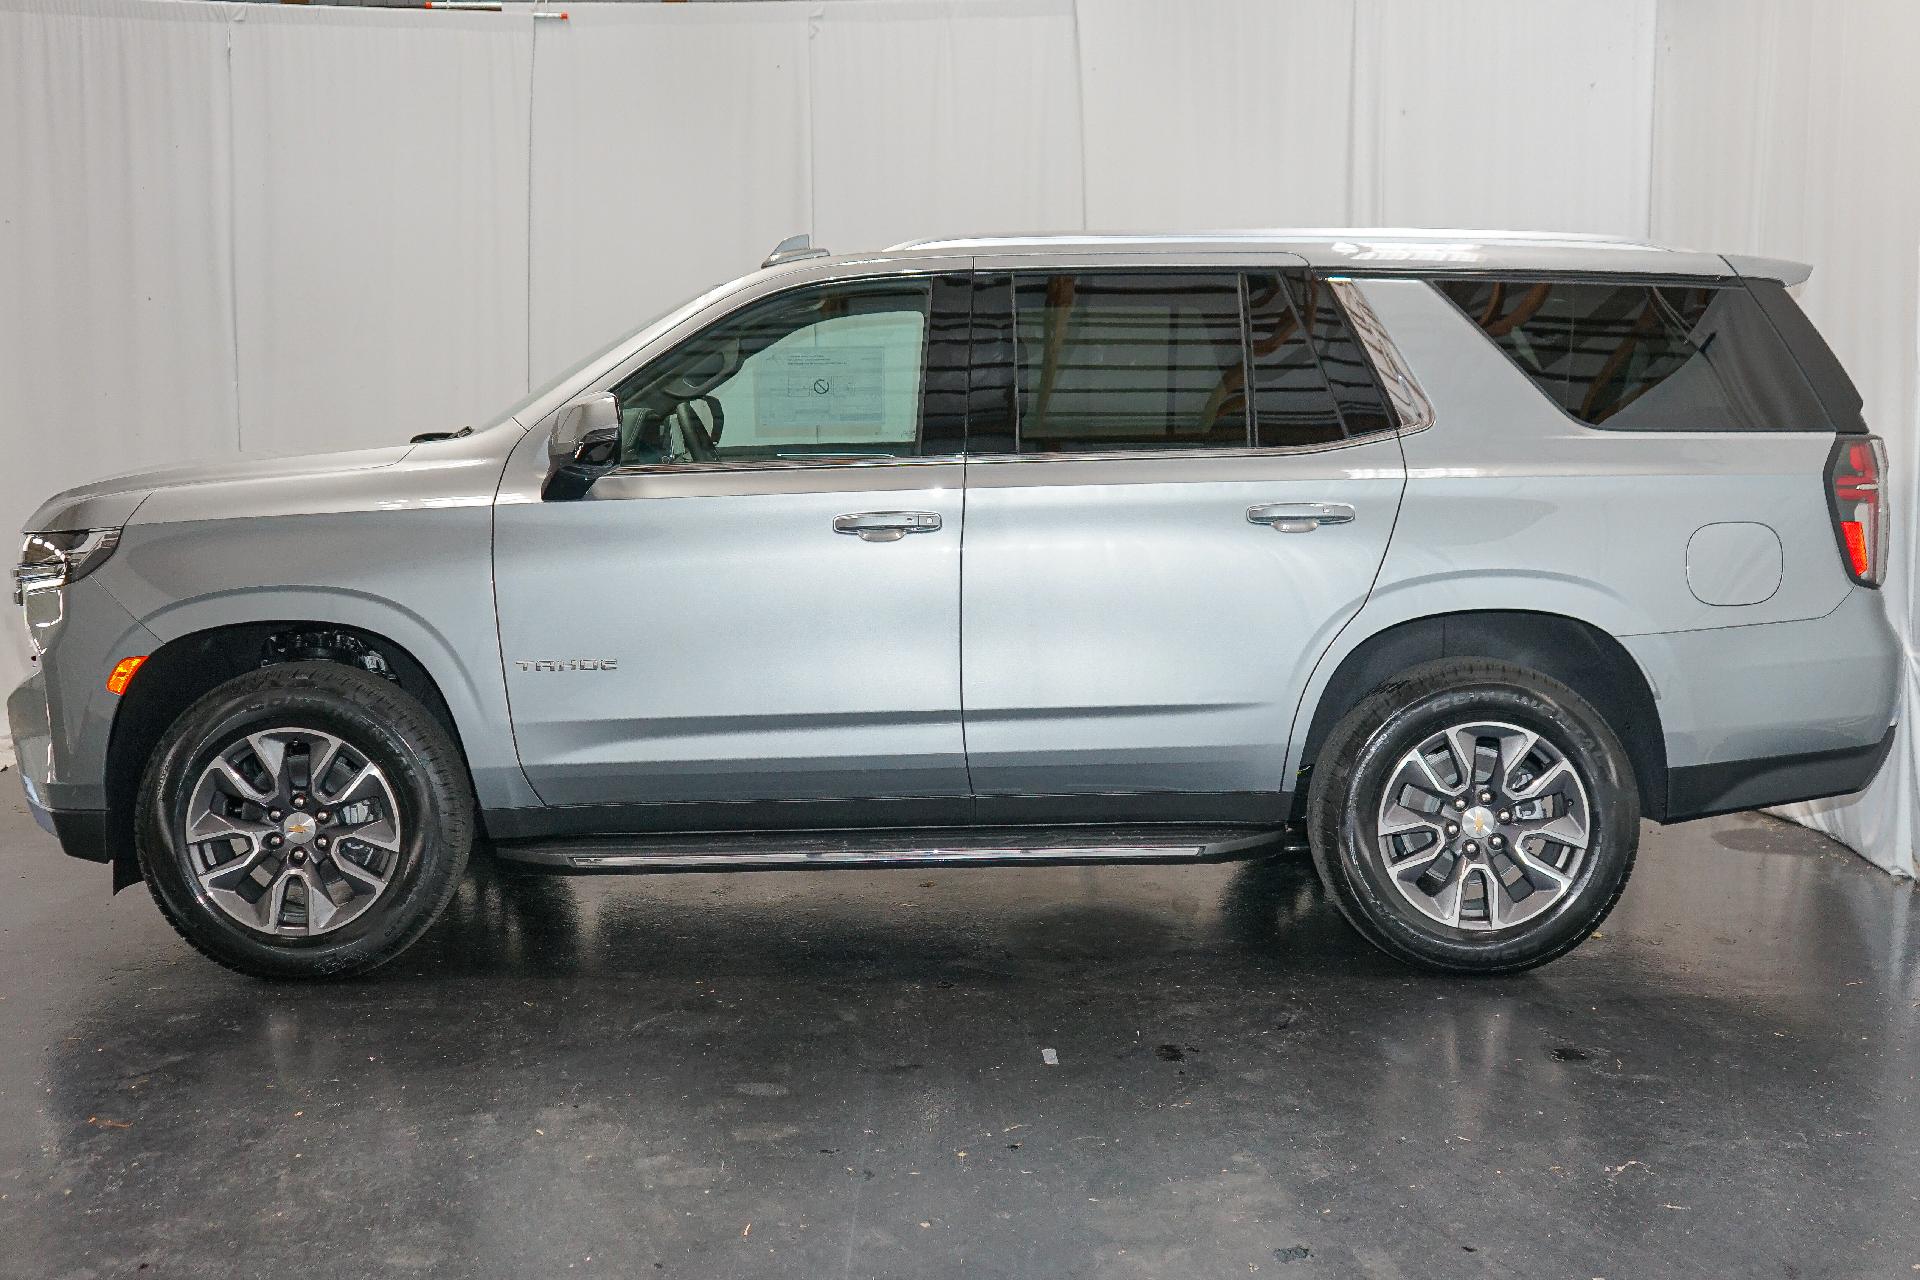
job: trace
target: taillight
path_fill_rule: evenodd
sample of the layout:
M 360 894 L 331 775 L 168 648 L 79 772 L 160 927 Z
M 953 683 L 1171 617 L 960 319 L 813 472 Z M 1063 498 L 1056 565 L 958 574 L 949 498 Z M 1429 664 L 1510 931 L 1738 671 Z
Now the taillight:
M 1827 483 L 1829 502 L 1843 564 L 1854 581 L 1877 588 L 1885 578 L 1888 542 L 1888 516 L 1884 482 L 1887 467 L 1883 442 L 1876 436 L 1841 436 L 1836 442 L 1827 465 Z

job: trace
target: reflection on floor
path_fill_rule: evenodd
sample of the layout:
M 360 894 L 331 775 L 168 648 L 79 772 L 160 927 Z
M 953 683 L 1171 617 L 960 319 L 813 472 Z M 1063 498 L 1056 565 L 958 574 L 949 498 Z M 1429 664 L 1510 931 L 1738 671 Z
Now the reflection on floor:
M 0 1275 L 866 1276 L 1701 1276 L 1906 1274 L 1920 1259 L 1920 1112 L 1914 1092 L 1920 938 L 1913 892 L 1813 834 L 1753 815 L 1648 832 L 1634 883 L 1599 937 L 1546 971 L 1493 982 L 1422 977 L 1373 954 L 1345 927 L 1304 864 L 546 879 L 482 867 L 429 939 L 380 977 L 343 986 L 273 987 L 227 974 L 189 952 L 138 889 L 109 899 L 103 869 L 65 860 L 10 799 L 0 819 Z

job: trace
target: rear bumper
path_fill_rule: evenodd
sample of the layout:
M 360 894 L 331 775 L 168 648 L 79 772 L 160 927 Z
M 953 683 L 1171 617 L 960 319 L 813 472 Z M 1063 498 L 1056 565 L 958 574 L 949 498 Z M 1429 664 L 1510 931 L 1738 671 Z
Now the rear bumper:
M 1652 815 L 1665 822 L 1850 793 L 1869 783 L 1890 748 L 1904 651 L 1887 618 L 1879 592 L 1855 588 L 1826 616 L 1798 621 L 1621 637 L 1655 692 L 1666 752 L 1667 795 L 1649 798 Z
M 1888 729 L 1880 742 L 1860 747 L 1683 767 L 1669 770 L 1665 822 L 1676 822 L 1718 814 L 1850 794 L 1867 786 L 1891 751 L 1898 726 Z

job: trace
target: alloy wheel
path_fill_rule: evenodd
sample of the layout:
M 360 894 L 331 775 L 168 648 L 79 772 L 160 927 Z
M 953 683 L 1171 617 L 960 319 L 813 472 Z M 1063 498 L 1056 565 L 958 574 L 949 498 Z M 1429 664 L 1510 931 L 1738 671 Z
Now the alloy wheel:
M 1390 883 L 1411 906 L 1434 922 L 1468 931 L 1504 930 L 1539 917 L 1570 894 L 1591 849 L 1592 816 L 1587 785 L 1566 753 L 1542 734 L 1508 723 L 1472 720 L 1430 734 L 1403 755 L 1390 772 L 1377 814 L 1376 841 Z
M 259 933 L 285 937 L 311 937 L 336 931 L 360 917 L 387 892 L 401 857 L 402 824 L 395 792 L 384 771 L 362 751 L 337 735 L 306 727 L 281 727 L 248 733 L 225 746 L 205 765 L 191 790 L 179 833 L 200 896 L 236 923 Z

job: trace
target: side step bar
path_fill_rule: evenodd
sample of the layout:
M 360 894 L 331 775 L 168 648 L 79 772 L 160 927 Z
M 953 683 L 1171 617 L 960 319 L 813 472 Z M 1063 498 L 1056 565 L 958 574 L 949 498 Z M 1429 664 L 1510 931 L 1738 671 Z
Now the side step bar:
M 1134 826 L 970 829 L 903 829 L 827 831 L 792 833 L 706 833 L 673 836 L 641 835 L 496 843 L 495 854 L 504 860 L 556 870 L 672 872 L 825 868 L 868 868 L 967 865 L 1033 865 L 1210 862 L 1255 857 L 1285 848 L 1286 832 L 1235 827 Z

